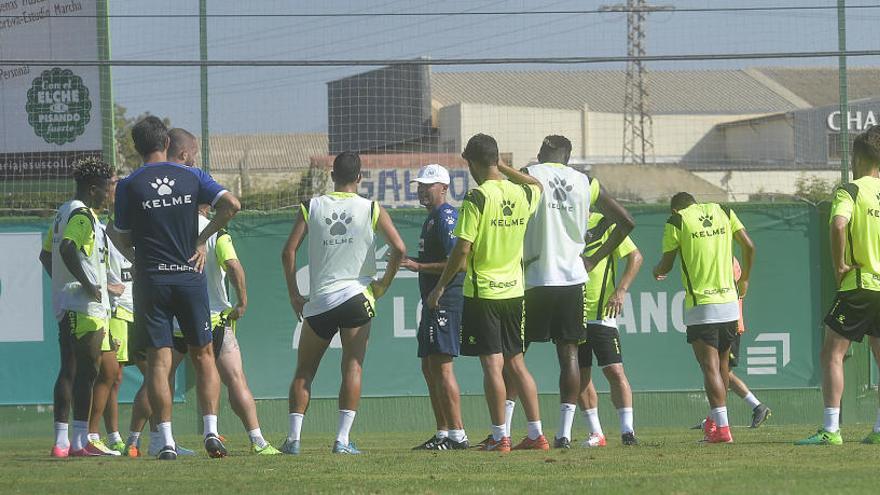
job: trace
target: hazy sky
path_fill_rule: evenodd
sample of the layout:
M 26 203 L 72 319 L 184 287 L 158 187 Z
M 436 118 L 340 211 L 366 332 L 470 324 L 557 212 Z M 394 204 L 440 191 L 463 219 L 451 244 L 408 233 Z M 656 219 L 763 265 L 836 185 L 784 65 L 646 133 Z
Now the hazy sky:
M 208 19 L 209 57 L 216 60 L 408 59 L 423 56 L 446 58 L 613 56 L 626 55 L 626 14 L 531 15 L 492 15 L 392 17 L 217 17 Z M 299 132 L 326 132 L 326 82 L 369 69 L 362 67 L 282 68 L 215 68 L 210 69 L 210 124 L 212 133 Z M 649 15 L 646 44 L 650 55 L 837 50 L 836 10 L 815 11 L 751 12 L 662 12 Z M 592 10 L 608 2 L 577 0 L 534 2 L 503 0 L 452 0 L 448 1 L 388 0 L 258 1 L 208 0 L 208 15 L 379 12 L 499 12 L 546 10 Z M 135 114 L 145 111 L 172 118 L 173 124 L 199 130 L 199 77 L 197 68 L 119 68 L 113 68 L 115 99 Z M 199 55 L 198 18 L 111 18 L 111 55 L 117 59 L 197 59 Z M 851 10 L 848 14 L 848 48 L 854 50 L 880 47 L 880 9 Z M 698 62 L 660 62 L 649 64 L 649 69 L 703 69 L 785 65 L 836 66 L 837 59 L 801 59 Z M 198 0 L 112 0 L 110 14 L 198 14 Z M 682 8 L 768 6 L 837 5 L 834 0 L 678 0 L 654 3 Z M 565 70 L 622 69 L 624 64 L 546 66 L 434 66 L 433 71 L 455 71 L 553 69 Z M 850 66 L 880 65 L 878 57 L 849 59 Z M 850 6 L 873 2 L 850 0 Z

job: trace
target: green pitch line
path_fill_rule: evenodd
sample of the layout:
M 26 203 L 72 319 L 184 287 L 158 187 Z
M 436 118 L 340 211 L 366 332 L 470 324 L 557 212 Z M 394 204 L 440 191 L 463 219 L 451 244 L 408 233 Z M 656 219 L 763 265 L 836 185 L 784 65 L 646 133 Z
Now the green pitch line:
M 678 429 L 644 429 L 639 432 L 643 446 L 623 448 L 613 431 L 607 431 L 610 446 L 600 449 L 579 449 L 501 454 L 477 452 L 412 452 L 408 449 L 424 440 L 424 435 L 399 433 L 358 435 L 356 424 L 352 437 L 367 454 L 355 457 L 330 455 L 331 434 L 303 435 L 303 454 L 296 456 L 255 457 L 247 453 L 246 436 L 236 427 L 226 433 L 232 456 L 218 461 L 203 456 L 170 462 L 131 458 L 54 460 L 48 457 L 51 435 L 47 433 L 45 441 L 0 441 L 0 493 L 92 493 L 109 491 L 144 493 L 159 489 L 175 493 L 217 492 L 302 493 L 506 493 L 600 490 L 604 493 L 846 493 L 872 493 L 876 487 L 876 463 L 880 447 L 858 444 L 871 425 L 847 425 L 844 430 L 845 445 L 838 447 L 795 447 L 792 442 L 816 429 L 813 425 L 778 427 L 769 426 L 756 430 L 735 427 L 733 445 L 700 445 L 701 432 Z M 186 446 L 197 447 L 200 439 L 194 435 L 178 439 Z M 470 430 L 471 440 L 478 441 L 486 431 Z M 266 438 L 279 444 L 283 434 L 269 434 Z

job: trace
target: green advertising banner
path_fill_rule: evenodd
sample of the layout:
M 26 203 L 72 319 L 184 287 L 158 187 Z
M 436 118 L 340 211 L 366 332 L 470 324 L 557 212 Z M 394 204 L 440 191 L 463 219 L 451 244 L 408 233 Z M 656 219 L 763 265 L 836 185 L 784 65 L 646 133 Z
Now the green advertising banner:
M 802 204 L 738 205 L 734 207 L 757 246 L 757 259 L 744 311 L 748 332 L 743 336 L 737 373 L 753 388 L 811 388 L 819 385 L 817 364 L 823 308 L 820 248 L 822 227 L 816 208 Z M 279 255 L 290 231 L 293 215 L 286 213 L 240 215 L 229 228 L 248 279 L 249 309 L 237 327 L 249 383 L 257 398 L 285 398 L 296 363 L 297 344 L 301 329 L 290 306 Z M 666 282 L 655 282 L 650 270 L 660 257 L 660 241 L 668 210 L 658 206 L 633 209 L 637 224 L 633 237 L 646 261 L 627 298 L 623 315 L 619 320 L 624 361 L 634 391 L 702 390 L 702 378 L 684 334 L 683 293 L 677 266 Z M 367 396 L 427 395 L 416 352 L 416 332 L 421 301 L 416 274 L 401 270 L 387 294 L 378 301 L 364 369 L 363 394 Z M 47 278 L 43 280 L 42 291 L 43 339 L 14 343 L 5 337 L 15 332 L 0 331 L 0 382 L 7 384 L 0 392 L 1 404 L 49 403 L 57 367 L 57 346 Z M 552 344 L 535 344 L 527 352 L 527 361 L 542 393 L 557 392 L 558 368 Z M 7 291 L 16 290 L 4 276 L 8 265 L 38 264 L 32 245 L 26 252 L 2 251 L 13 255 L 0 260 L 0 326 L 18 326 L 23 315 L 2 310 Z M 331 344 L 313 386 L 314 397 L 334 397 L 338 394 L 340 349 L 338 339 Z M 420 228 L 426 214 L 423 210 L 398 210 L 391 213 L 412 257 L 416 255 Z M 477 358 L 461 357 L 454 363 L 463 394 L 482 394 L 482 376 Z M 49 222 L 0 224 L 0 232 L 41 232 Z M 300 248 L 298 277 L 303 287 L 308 287 L 307 249 Z M 376 254 L 381 271 L 387 246 L 380 244 Z M 128 391 L 136 386 L 135 373 L 126 379 Z M 607 387 L 599 380 L 600 390 Z

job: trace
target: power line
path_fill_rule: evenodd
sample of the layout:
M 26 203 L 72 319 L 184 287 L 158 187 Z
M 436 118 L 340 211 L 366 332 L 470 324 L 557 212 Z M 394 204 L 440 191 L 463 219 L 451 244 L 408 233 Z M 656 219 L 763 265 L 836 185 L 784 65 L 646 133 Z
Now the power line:
M 546 10 L 492 11 L 449 11 L 427 12 L 350 12 L 328 13 L 246 13 L 226 14 L 222 13 L 206 14 L 207 18 L 321 18 L 344 17 L 419 17 L 464 16 L 553 15 L 609 14 L 637 12 L 636 8 L 610 11 L 600 9 L 584 10 Z M 679 13 L 753 12 L 819 11 L 837 11 L 837 6 L 814 6 L 803 5 L 799 6 L 715 7 L 674 8 L 674 12 Z M 129 18 L 133 19 L 148 18 L 199 18 L 199 13 L 183 14 L 158 14 L 108 14 L 107 18 Z M 880 9 L 878 4 L 846 5 L 846 10 L 869 9 Z M 60 16 L 51 16 L 52 19 L 77 18 L 96 18 L 98 15 L 82 14 L 71 14 Z M 33 14 L 0 15 L 0 19 L 23 19 Z
M 695 61 L 824 58 L 844 56 L 851 57 L 863 57 L 880 56 L 880 50 L 780 52 L 658 55 L 649 55 L 637 57 L 623 56 L 577 57 L 534 57 L 480 58 L 365 59 L 263 60 L 120 60 L 93 60 L 9 59 L 0 60 L 0 66 L 16 66 L 20 65 L 43 66 L 69 66 L 160 67 L 288 67 L 355 66 L 420 65 L 494 65 L 509 64 L 513 65 L 534 64 L 597 64 L 606 63 L 678 61 L 684 62 Z

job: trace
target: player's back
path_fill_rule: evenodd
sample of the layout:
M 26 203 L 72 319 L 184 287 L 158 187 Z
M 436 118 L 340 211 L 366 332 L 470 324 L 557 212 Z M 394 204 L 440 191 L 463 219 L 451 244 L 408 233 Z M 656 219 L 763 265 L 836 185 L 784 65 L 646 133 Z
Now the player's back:
M 527 287 L 576 285 L 585 282 L 588 276 L 582 264 L 576 262 L 584 248 L 584 240 L 590 208 L 597 198 L 599 191 L 598 182 L 573 168 L 557 163 L 541 163 L 526 167 L 525 171 L 541 183 L 545 192 L 540 199 L 540 203 L 529 223 L 524 242 L 525 280 Z
M 529 219 L 538 206 L 541 192 L 537 186 L 515 184 L 507 180 L 488 180 L 468 193 L 465 201 L 470 204 L 461 208 L 476 208 L 478 221 L 476 225 L 462 225 L 462 214 L 455 232 L 461 237 L 472 241 L 473 245 L 468 261 L 468 270 L 464 285 L 464 296 L 488 299 L 505 299 L 523 296 L 524 290 L 522 264 L 523 242 Z
M 118 183 L 116 201 L 116 227 L 123 232 L 130 231 L 136 254 L 135 269 L 138 275 L 155 284 L 189 285 L 203 283 L 205 277 L 195 271 L 189 260 L 194 253 L 199 232 L 198 221 L 198 204 L 203 203 L 213 205 L 225 191 L 210 175 L 199 169 L 169 162 L 146 164 Z
M 688 292 L 688 305 L 723 303 L 737 300 L 736 289 L 733 276 L 733 234 L 743 228 L 735 214 L 730 209 L 715 203 L 696 203 L 680 210 L 669 218 L 667 223 L 678 229 L 678 233 L 684 285 Z
M 840 187 L 837 191 L 832 212 L 832 219 L 838 213 L 849 214 L 849 222 L 847 226 L 846 251 L 847 261 L 856 268 L 846 274 L 841 284 L 841 290 L 849 290 L 859 288 L 880 291 L 880 179 L 869 176 L 864 176 Z M 840 211 L 841 200 L 851 199 L 846 207 L 848 211 Z M 841 193 L 849 196 L 841 198 Z

